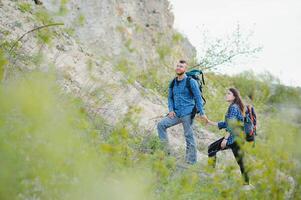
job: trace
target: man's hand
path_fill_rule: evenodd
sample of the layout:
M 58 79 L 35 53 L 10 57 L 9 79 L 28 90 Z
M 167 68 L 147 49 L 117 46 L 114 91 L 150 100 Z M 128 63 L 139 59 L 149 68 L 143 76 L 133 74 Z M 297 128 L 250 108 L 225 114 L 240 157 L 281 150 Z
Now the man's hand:
M 172 111 L 168 113 L 168 117 L 172 119 L 172 117 L 173 119 L 176 115 L 174 111 Z
M 201 118 L 204 122 L 205 120 L 206 125 L 209 121 L 206 115 L 200 115 Z
M 206 115 L 198 115 L 197 118 L 198 119 L 205 122 L 207 124 L 209 120 L 208 119 Z

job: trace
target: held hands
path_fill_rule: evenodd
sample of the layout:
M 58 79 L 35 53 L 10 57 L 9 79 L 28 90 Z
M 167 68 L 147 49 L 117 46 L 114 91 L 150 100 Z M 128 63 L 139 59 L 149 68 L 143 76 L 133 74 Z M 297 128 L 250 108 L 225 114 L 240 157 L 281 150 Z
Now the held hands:
M 197 118 L 196 119 L 199 121 L 207 123 L 205 124 L 207 125 L 214 126 L 218 126 L 218 123 L 216 122 L 214 122 L 208 119 L 206 115 L 199 115 L 195 117 Z M 227 144 L 227 140 L 229 136 L 228 134 L 223 140 L 221 144 L 221 147 L 222 149 L 226 148 Z
M 201 121 L 199 122 L 205 123 L 205 125 L 217 126 L 217 123 L 212 121 L 208 119 L 206 115 L 205 114 L 203 115 L 198 115 L 196 116 L 196 120 Z M 172 119 L 177 115 L 174 113 L 176 112 L 172 111 L 168 113 L 168 117 Z
M 196 118 L 198 121 L 203 122 L 207 125 L 209 120 L 208 119 L 206 115 L 197 115 Z
M 208 119 L 206 115 L 197 115 L 196 118 L 198 121 L 203 122 L 206 124 L 204 125 L 215 126 L 216 126 L 217 128 L 218 124 L 217 122 L 214 122 Z
M 217 126 L 217 123 L 210 120 L 209 119 L 207 125 L 213 126 Z

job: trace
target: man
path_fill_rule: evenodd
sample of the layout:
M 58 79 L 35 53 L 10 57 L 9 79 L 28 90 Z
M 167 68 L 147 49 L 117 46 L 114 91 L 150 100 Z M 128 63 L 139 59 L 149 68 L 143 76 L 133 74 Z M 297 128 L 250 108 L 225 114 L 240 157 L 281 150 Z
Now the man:
M 192 127 L 192 120 L 191 116 L 195 105 L 199 114 L 201 118 L 208 122 L 208 120 L 204 112 L 203 107 L 203 103 L 200 90 L 199 89 L 198 84 L 195 79 L 190 78 L 190 82 L 191 90 L 186 86 L 187 76 L 185 73 L 187 70 L 187 62 L 184 60 L 180 60 L 176 67 L 175 71 L 177 76 L 170 84 L 168 98 L 168 107 L 169 111 L 168 116 L 163 119 L 158 123 L 157 128 L 159 137 L 165 146 L 166 149 L 168 149 L 168 139 L 166 129 L 176 125 L 182 123 L 184 130 L 184 134 L 186 142 L 186 162 L 189 164 L 193 164 L 197 162 L 196 153 L 196 144 Z M 173 84 L 173 87 L 170 86 Z

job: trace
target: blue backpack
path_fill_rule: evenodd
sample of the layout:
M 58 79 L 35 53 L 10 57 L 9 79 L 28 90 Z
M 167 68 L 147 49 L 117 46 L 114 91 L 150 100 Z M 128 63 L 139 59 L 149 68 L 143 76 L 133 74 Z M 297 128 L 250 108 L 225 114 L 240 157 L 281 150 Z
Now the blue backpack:
M 202 71 L 203 70 L 201 70 L 194 69 L 186 73 L 187 77 L 186 82 L 186 86 L 190 92 L 193 97 L 193 95 L 191 87 L 191 79 L 197 80 L 195 81 L 197 82 L 200 92 L 201 92 L 201 96 L 205 106 L 206 102 L 206 100 L 203 95 L 203 85 L 205 85 L 204 75 Z M 196 104 L 194 107 L 191 115 L 191 119 L 194 119 L 195 115 L 199 112 L 197 112 Z M 170 87 L 172 90 L 175 84 L 176 78 L 174 78 L 169 87 Z M 172 94 L 172 99 L 173 97 L 173 92 Z M 200 77 L 201 75 L 201 79 Z
M 246 141 L 250 142 L 255 141 L 256 131 L 256 126 L 257 118 L 256 113 L 253 106 L 247 105 L 246 108 L 244 122 L 244 131 L 246 135 Z

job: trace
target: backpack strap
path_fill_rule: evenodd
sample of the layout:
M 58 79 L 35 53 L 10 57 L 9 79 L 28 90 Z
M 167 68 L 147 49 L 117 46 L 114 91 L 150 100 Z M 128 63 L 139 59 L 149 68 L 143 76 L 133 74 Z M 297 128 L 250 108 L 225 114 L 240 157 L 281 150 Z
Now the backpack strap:
M 257 135 L 256 130 L 256 115 L 254 109 L 254 107 L 250 105 L 247 105 L 247 110 L 249 114 L 251 121 L 254 127 L 253 132 L 254 135 Z M 255 142 L 255 137 L 254 140 Z
M 191 79 L 193 79 L 189 76 L 187 76 L 186 81 L 186 86 L 188 89 L 191 95 L 192 97 L 193 95 L 193 94 L 191 86 Z M 202 100 L 204 101 L 204 105 L 206 104 L 206 100 L 203 95 L 202 88 L 201 84 L 199 88 L 200 89 L 201 95 Z M 176 78 L 174 78 L 170 84 L 169 88 L 173 89 L 176 81 Z M 203 84 L 205 84 L 203 76 L 203 73 L 202 75 L 202 80 Z M 173 91 L 171 94 L 171 98 L 173 99 Z
M 205 85 L 204 75 L 202 71 L 200 71 L 200 73 L 202 76 L 202 83 Z
M 254 120 L 253 115 L 251 110 L 250 105 L 247 105 L 247 109 L 251 119 L 252 123 L 253 123 Z
M 256 113 L 254 107 L 251 108 L 251 109 L 254 120 L 254 124 L 256 127 L 257 122 L 257 118 Z
M 191 86 L 191 79 L 193 79 L 189 76 L 187 76 L 186 82 L 186 86 L 189 90 L 192 97 L 193 95 L 193 94 Z M 201 84 L 199 88 L 200 89 L 201 95 L 202 100 L 204 101 L 204 106 L 206 104 L 206 100 L 203 95 L 202 88 Z M 204 78 L 203 81 L 204 83 Z
M 186 86 L 188 89 L 191 95 L 193 96 L 193 94 L 191 86 L 191 77 L 187 76 L 186 81 Z
M 249 105 L 247 105 L 247 107 L 252 123 L 254 124 L 255 119 L 256 121 L 256 116 L 254 116 L 254 111 L 253 107 L 252 107 Z
M 254 106 L 253 108 L 252 106 L 251 111 L 253 118 L 254 132 L 256 136 L 257 134 L 257 130 L 256 132 L 257 126 L 257 118 L 256 113 L 254 109 Z
M 169 88 L 173 89 L 173 88 L 175 84 L 176 78 L 174 78 L 171 83 L 170 82 Z

